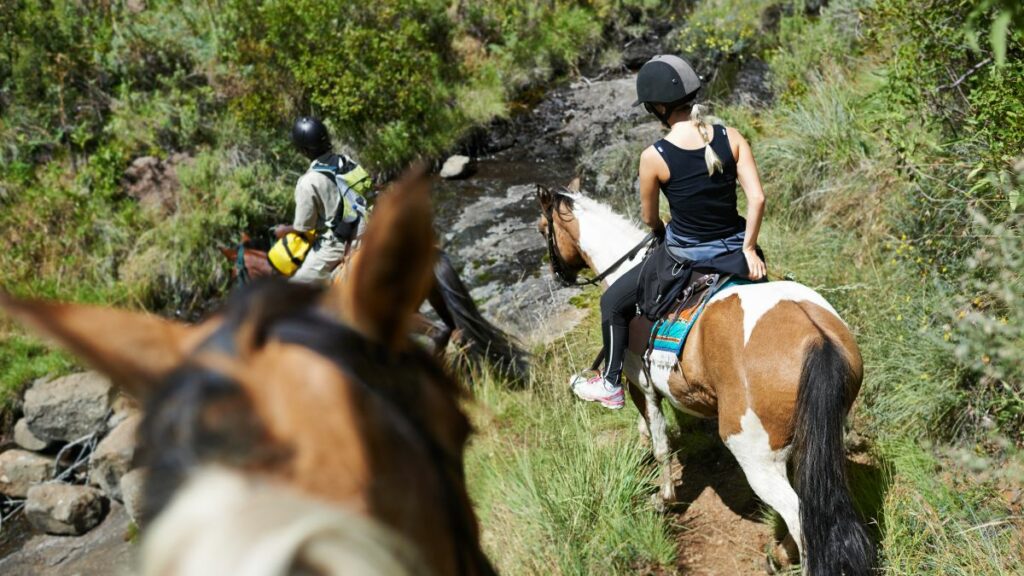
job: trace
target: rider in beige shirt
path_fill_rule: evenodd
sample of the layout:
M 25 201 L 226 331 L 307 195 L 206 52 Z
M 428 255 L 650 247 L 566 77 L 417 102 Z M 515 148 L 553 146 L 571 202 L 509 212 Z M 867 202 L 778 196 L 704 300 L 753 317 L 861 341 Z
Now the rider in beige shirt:
M 334 220 L 339 213 L 339 204 L 344 201 L 336 183 L 326 174 L 313 170 L 313 166 L 333 155 L 331 141 L 326 126 L 316 118 L 302 117 L 297 120 L 292 130 L 292 140 L 296 147 L 311 160 L 310 167 L 297 182 L 295 193 L 296 210 L 292 226 L 280 225 L 275 228 L 275 234 L 279 239 L 289 232 L 316 232 L 315 240 L 301 267 L 289 280 L 297 282 L 319 283 L 328 281 L 332 272 L 344 259 L 346 251 L 345 240 L 337 238 L 334 232 L 336 228 Z

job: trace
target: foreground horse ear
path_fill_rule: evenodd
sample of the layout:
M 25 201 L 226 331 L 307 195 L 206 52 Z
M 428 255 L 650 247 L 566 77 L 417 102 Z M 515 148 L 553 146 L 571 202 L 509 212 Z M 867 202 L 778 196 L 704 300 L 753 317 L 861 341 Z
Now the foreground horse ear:
M 434 279 L 433 268 L 437 254 L 435 243 L 429 194 L 430 188 L 423 167 L 414 167 L 381 195 L 360 245 L 340 282 L 334 285 L 327 295 L 326 306 L 338 312 L 343 319 L 366 336 L 394 349 L 402 348 L 407 341 L 414 315 L 427 295 Z
M 16 299 L 0 291 L 0 308 L 16 320 L 40 334 L 48 337 L 106 375 L 136 397 L 145 397 L 164 376 L 183 362 L 185 358 L 212 330 L 211 324 L 191 327 L 151 315 L 96 306 Z
M 577 177 L 573 178 L 566 187 L 567 191 L 578 193 L 581 191 L 581 178 L 577 176 Z

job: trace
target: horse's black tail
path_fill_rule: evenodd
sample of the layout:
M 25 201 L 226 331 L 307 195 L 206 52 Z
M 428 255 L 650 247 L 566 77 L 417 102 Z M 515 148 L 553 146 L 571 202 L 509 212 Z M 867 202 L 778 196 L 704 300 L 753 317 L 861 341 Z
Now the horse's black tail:
M 852 400 L 852 371 L 841 350 L 823 334 L 821 342 L 812 346 L 804 361 L 797 398 L 794 437 L 797 491 L 800 501 L 800 521 L 803 538 L 806 575 L 815 576 L 866 576 L 871 574 L 874 558 L 873 546 L 864 527 L 855 513 L 847 481 L 844 442 L 844 426 L 845 414 Z
M 514 382 L 523 384 L 528 376 L 529 364 L 529 355 L 514 338 L 489 322 L 483 317 L 446 253 L 442 251 L 435 266 L 435 276 L 440 293 L 456 327 L 462 332 L 462 336 L 467 345 L 467 351 L 471 357 L 486 359 Z

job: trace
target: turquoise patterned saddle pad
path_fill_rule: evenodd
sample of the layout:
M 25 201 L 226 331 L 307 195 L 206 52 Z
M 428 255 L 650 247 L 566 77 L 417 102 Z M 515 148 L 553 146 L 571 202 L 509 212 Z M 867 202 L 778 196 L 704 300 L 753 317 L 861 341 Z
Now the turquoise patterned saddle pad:
M 706 290 L 697 302 L 689 307 L 675 310 L 665 317 L 656 322 L 652 328 L 652 350 L 673 353 L 677 356 L 681 355 L 687 337 L 709 301 L 717 293 L 732 286 L 747 284 L 753 283 L 747 279 L 731 278 L 712 290 Z

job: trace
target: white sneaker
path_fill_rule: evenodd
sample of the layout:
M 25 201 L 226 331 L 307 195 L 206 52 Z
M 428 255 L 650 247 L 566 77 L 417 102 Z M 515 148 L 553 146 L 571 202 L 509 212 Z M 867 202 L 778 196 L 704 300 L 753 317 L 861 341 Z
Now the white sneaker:
M 602 375 L 598 374 L 589 378 L 583 374 L 577 374 L 570 379 L 570 386 L 574 394 L 579 398 L 586 401 L 599 402 L 603 406 L 610 409 L 621 409 L 624 405 L 624 392 L 622 386 L 614 384 L 606 380 Z

